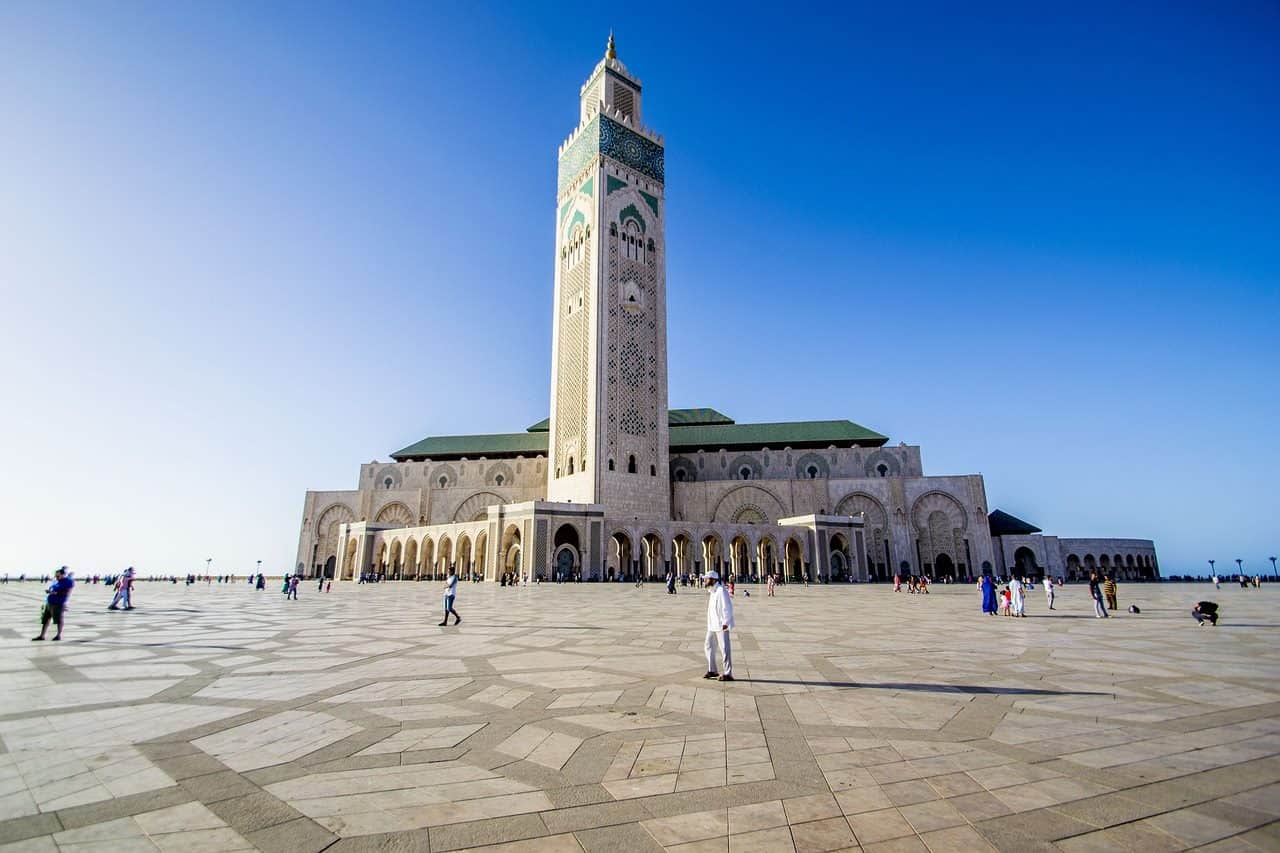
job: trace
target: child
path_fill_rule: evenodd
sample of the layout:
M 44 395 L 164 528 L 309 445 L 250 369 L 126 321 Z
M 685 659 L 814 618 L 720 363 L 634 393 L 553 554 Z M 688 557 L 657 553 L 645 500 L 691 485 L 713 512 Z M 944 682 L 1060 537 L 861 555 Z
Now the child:
M 1009 587 L 1007 585 L 1002 591 L 1002 610 L 1004 616 L 1012 616 L 1012 594 Z

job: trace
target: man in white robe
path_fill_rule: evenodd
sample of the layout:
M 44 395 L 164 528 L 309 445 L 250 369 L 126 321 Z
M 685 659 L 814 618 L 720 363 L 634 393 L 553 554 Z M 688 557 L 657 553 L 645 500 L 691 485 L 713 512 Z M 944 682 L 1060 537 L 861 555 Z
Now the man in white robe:
M 720 581 L 718 573 L 712 569 L 704 575 L 705 586 L 710 589 L 707 612 L 705 649 L 707 660 L 707 671 L 703 678 L 729 682 L 733 682 L 730 631 L 734 626 L 733 604 L 728 591 Z M 723 668 L 717 673 L 717 644 L 723 660 Z

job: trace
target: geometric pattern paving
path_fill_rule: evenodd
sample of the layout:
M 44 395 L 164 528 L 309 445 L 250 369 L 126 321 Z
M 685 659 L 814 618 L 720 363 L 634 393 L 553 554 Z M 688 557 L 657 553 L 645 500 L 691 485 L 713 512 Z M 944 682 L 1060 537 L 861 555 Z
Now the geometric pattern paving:
M 1051 613 L 1031 594 L 1027 620 L 983 616 L 972 588 L 934 585 L 931 596 L 895 594 L 885 586 L 782 587 L 772 600 L 746 584 L 737 588 L 734 684 L 703 681 L 704 593 L 625 585 L 462 586 L 460 627 L 439 628 L 439 584 L 345 585 L 326 595 L 305 583 L 296 602 L 244 585 L 139 584 L 134 612 L 107 612 L 110 590 L 81 585 L 73 592 L 64 642 L 32 643 L 42 594 L 37 583 L 10 583 L 0 590 L 0 851 L 223 850 L 789 851 L 832 850 L 1276 850 L 1280 841 L 1280 589 L 1212 591 L 1207 584 L 1124 585 L 1120 604 L 1139 603 L 1143 613 L 1096 621 L 1084 587 L 1067 587 Z M 1200 597 L 1219 601 L 1223 618 L 1218 628 L 1199 628 L 1187 612 Z

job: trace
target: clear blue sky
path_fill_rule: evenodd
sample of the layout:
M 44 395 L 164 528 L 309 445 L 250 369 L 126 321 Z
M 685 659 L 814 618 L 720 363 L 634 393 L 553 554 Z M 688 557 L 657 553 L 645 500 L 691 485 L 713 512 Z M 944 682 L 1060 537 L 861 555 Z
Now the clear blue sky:
M 547 415 L 556 148 L 577 122 L 577 93 L 614 27 L 620 57 L 645 83 L 645 122 L 667 136 L 670 403 L 713 406 L 743 421 L 846 417 L 922 448 L 928 473 L 984 473 L 991 503 L 1060 535 L 1154 537 L 1167 574 L 1243 557 L 1253 571 L 1279 549 L 1277 352 L 1280 315 L 1280 14 L 1274 4 L 868 4 L 856 6 L 652 4 L 640 15 L 557 5 L 15 2 L 0 5 L 0 509 L 6 532 L 0 570 L 137 567 L 162 571 L 292 564 L 306 488 L 353 488 L 358 466 L 429 434 L 517 430 Z

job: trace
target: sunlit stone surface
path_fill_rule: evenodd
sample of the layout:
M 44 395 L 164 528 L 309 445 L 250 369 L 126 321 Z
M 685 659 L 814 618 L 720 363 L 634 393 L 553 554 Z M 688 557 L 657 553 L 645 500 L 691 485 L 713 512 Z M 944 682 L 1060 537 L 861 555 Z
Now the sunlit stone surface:
M 1051 614 L 1039 593 L 1028 594 L 1030 619 L 986 617 L 969 587 L 936 585 L 931 596 L 896 594 L 886 585 L 783 587 L 772 600 L 750 585 L 737 586 L 736 684 L 702 681 L 703 595 L 689 588 L 669 597 L 660 585 L 461 586 L 461 627 L 438 628 L 439 584 L 403 582 L 302 590 L 299 602 L 241 584 L 139 584 L 134 612 L 106 612 L 109 590 L 81 584 L 73 593 L 64 642 L 33 643 L 41 591 L 35 583 L 0 585 L 0 698 L 0 850 L 262 850 L 457 849 L 510 843 L 509 850 L 667 850 L 986 849 L 1276 849 L 1280 844 L 1280 630 L 1275 589 L 1123 584 L 1120 605 L 1139 604 L 1143 614 L 1096 620 L 1082 586 L 1066 587 Z M 1187 611 L 1201 597 L 1219 601 L 1224 619 L 1217 628 L 1199 628 Z

